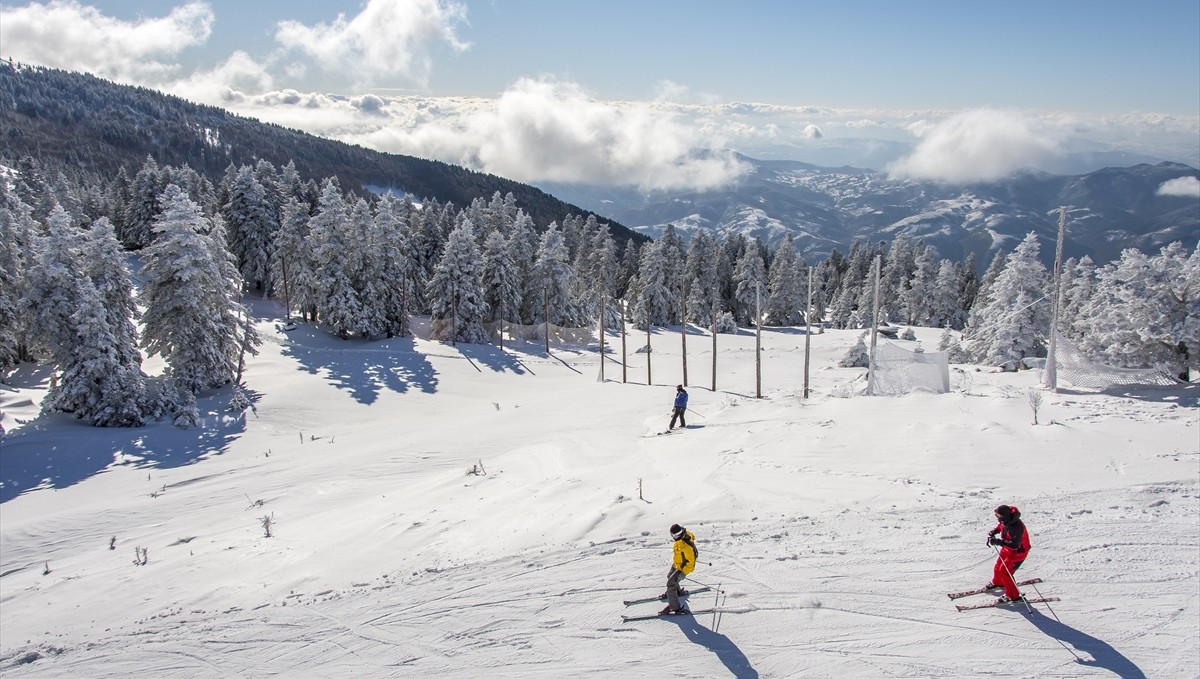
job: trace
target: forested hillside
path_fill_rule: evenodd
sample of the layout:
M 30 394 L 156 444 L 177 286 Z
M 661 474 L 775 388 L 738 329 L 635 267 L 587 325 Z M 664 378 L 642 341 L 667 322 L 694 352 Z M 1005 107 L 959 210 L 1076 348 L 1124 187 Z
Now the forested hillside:
M 196 104 L 150 89 L 115 84 L 86 74 L 0 62 L 0 161 L 10 165 L 23 156 L 31 156 L 44 165 L 57 161 L 80 171 L 112 176 L 123 168 L 131 177 L 150 156 L 160 165 L 189 166 L 216 184 L 229 166 L 240 166 L 265 160 L 279 167 L 291 162 L 304 180 L 336 176 L 344 189 L 365 195 L 369 186 L 401 190 L 420 200 L 430 198 L 463 206 L 477 198 L 510 193 L 539 229 L 573 214 L 588 215 L 588 211 L 562 201 L 532 186 L 445 163 L 376 151 L 233 115 L 223 109 Z M 597 218 L 609 223 L 617 242 L 646 239 L 599 214 Z

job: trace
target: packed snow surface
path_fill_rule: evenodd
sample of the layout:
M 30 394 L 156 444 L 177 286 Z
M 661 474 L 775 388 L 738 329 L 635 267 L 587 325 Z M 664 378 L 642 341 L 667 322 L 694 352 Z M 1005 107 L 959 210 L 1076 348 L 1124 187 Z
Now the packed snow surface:
M 288 331 L 265 301 L 257 306 L 266 342 L 245 375 L 254 410 L 230 414 L 226 390 L 201 399 L 202 426 L 181 431 L 164 422 L 140 429 L 94 429 L 62 416 L 36 416 L 50 374 L 28 365 L 0 386 L 6 435 L 0 443 L 0 674 L 5 677 L 817 677 L 1195 677 L 1200 666 L 1200 421 L 1196 386 L 1117 394 L 1041 387 L 1037 372 L 1002 373 L 985 366 L 952 366 L 952 393 L 885 397 L 862 396 L 864 370 L 835 367 L 860 332 L 828 330 L 811 336 L 810 396 L 804 399 L 804 329 L 763 329 L 761 399 L 756 394 L 754 332 L 718 336 L 715 392 L 711 336 L 693 328 L 687 338 L 688 427 L 664 436 L 676 384 L 685 381 L 679 328 L 654 333 L 652 353 L 639 353 L 647 334 L 630 328 L 623 372 L 620 334 L 609 334 L 602 382 L 597 347 L 452 345 L 411 338 L 372 342 L 336 340 L 305 324 Z M 1054 604 L 958 612 L 945 593 L 986 584 L 996 555 L 984 540 L 998 503 L 1018 505 L 1034 542 L 1021 576 L 1045 579 L 1024 593 L 1060 597 Z M 660 594 L 671 561 L 670 524 L 682 523 L 697 536 L 701 563 L 686 586 L 720 588 L 691 600 L 696 616 L 623 623 L 622 614 L 655 612 L 658 602 L 624 608 L 621 600 Z M 917 329 L 918 340 L 931 352 L 941 331 Z

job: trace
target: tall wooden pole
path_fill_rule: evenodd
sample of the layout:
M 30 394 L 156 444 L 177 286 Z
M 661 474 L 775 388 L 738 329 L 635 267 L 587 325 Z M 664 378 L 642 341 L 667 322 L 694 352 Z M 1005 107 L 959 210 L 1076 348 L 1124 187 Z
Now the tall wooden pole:
M 288 286 L 287 263 L 283 261 L 282 265 L 283 293 L 285 309 L 285 322 L 290 322 L 290 302 L 288 290 Z
M 652 357 L 651 334 L 651 325 L 649 321 L 649 315 L 647 312 L 646 321 L 646 337 L 647 341 L 646 345 L 647 349 L 647 385 L 652 385 L 651 368 Z
M 599 316 L 599 352 L 600 364 L 599 377 L 598 381 L 604 382 L 605 378 L 604 372 L 605 362 L 605 296 L 602 289 L 600 293 Z
M 1057 391 L 1056 366 L 1056 340 L 1061 298 L 1061 278 L 1062 258 L 1065 236 L 1067 210 L 1066 206 L 1059 206 L 1059 225 L 1052 288 L 1052 319 L 1050 333 L 1048 353 L 1044 375 L 1045 386 L 1053 391 Z
M 686 304 L 683 300 L 683 295 L 681 289 L 681 343 L 682 365 L 682 383 L 685 387 L 688 386 L 687 353 L 686 341 L 687 337 L 686 328 L 687 324 L 686 319 Z
M 806 324 L 804 364 L 803 375 L 803 398 L 808 400 L 809 396 L 810 358 L 812 301 L 813 269 L 809 267 L 808 274 L 808 286 L 807 303 L 805 317 Z
M 548 356 L 550 354 L 549 335 L 549 313 L 548 290 L 544 290 L 544 326 L 545 350 Z
M 627 362 L 626 341 L 627 301 L 622 300 L 621 329 L 621 344 L 622 366 L 622 384 L 627 383 L 628 379 L 627 374 L 627 370 L 628 366 Z
M 875 361 L 879 319 L 879 305 L 881 265 L 881 255 L 876 255 L 873 267 L 873 298 L 871 318 L 871 329 L 869 359 L 867 395 L 874 395 L 874 386 L 876 374 Z
M 760 308 L 761 306 L 761 284 L 756 282 L 756 309 L 755 313 L 756 335 L 755 360 L 756 380 L 756 398 L 762 398 L 761 379 L 761 323 L 762 317 Z
M 712 304 L 712 362 L 711 391 L 716 392 L 717 360 L 717 297 L 714 285 Z

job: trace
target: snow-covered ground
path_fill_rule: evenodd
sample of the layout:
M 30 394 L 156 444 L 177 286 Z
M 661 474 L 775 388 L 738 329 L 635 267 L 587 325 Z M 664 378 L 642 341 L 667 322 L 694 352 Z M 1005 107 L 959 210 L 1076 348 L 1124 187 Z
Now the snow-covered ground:
M 763 331 L 762 399 L 755 399 L 754 335 L 719 336 L 717 391 L 710 391 L 711 341 L 703 332 L 688 336 L 689 427 L 663 436 L 681 366 L 679 332 L 655 334 L 650 387 L 641 332 L 628 336 L 628 383 L 622 383 L 620 339 L 613 337 L 602 383 L 596 352 L 444 344 L 409 338 L 369 343 L 336 341 L 305 325 L 284 333 L 270 304 L 261 303 L 263 348 L 246 375 L 256 408 L 243 416 L 226 413 L 227 392 L 202 400 L 203 426 L 181 431 L 163 422 L 141 429 L 91 429 L 68 419 L 35 417 L 48 373 L 25 370 L 0 387 L 6 436 L 0 444 L 0 674 L 5 677 L 1014 677 L 1195 677 L 1200 666 L 1200 422 L 1196 386 L 1120 396 L 1064 388 L 1044 395 L 1035 426 L 1029 394 L 1039 375 L 953 366 L 951 394 L 890 398 L 850 396 L 864 371 L 834 367 L 859 333 L 834 330 L 812 336 L 811 396 L 802 399 L 804 335 L 795 329 Z M 988 582 L 994 555 L 984 539 L 997 503 L 1019 505 L 1035 545 L 1021 575 L 1046 580 L 1025 593 L 1061 597 L 1049 606 L 958 612 L 944 594 Z M 623 623 L 622 613 L 657 611 L 658 603 L 624 609 L 622 599 L 661 593 L 672 553 L 667 528 L 677 521 L 696 533 L 702 562 L 689 586 L 719 586 L 721 614 Z M 713 608 L 713 595 L 697 595 L 691 608 Z M 917 331 L 931 351 L 940 331 Z

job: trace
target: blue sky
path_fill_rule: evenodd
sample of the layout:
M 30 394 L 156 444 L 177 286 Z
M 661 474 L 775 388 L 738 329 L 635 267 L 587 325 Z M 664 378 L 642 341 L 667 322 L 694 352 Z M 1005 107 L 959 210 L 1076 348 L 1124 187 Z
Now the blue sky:
M 69 0 L 53 2 L 0 2 L 0 55 L 158 88 L 253 116 L 387 150 L 458 162 L 526 181 L 557 180 L 700 186 L 727 180 L 737 163 L 683 168 L 688 147 L 725 147 L 761 156 L 860 165 L 950 181 L 983 179 L 1025 166 L 1065 172 L 1124 158 L 1200 162 L 1200 1 L 1121 2 L 803 2 L 483 0 L 378 0 L 347 2 Z M 609 145 L 603 153 L 587 153 L 588 139 Z M 560 159 L 564 155 L 581 156 L 577 168 Z M 538 165 L 514 159 L 532 155 Z

